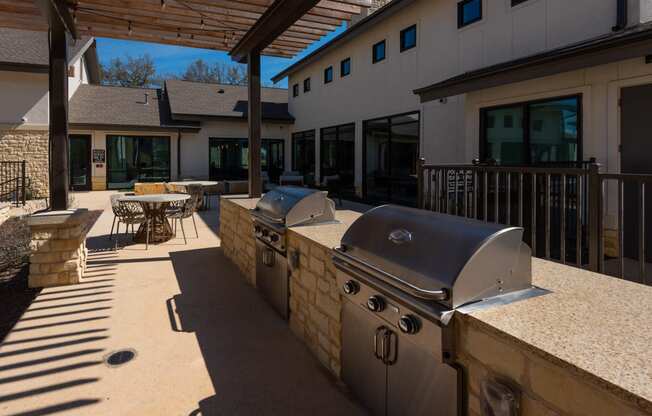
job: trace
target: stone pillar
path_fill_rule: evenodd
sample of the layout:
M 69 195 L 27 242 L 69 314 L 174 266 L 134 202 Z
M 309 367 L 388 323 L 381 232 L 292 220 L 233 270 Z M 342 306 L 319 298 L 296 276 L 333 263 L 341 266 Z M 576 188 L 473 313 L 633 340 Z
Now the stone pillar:
M 86 266 L 87 252 L 85 241 L 89 223 L 89 212 L 85 209 L 75 209 L 62 211 L 49 211 L 36 214 L 29 217 L 28 221 L 31 237 L 30 250 L 30 267 L 28 281 L 30 287 L 45 287 L 76 284 L 80 282 Z

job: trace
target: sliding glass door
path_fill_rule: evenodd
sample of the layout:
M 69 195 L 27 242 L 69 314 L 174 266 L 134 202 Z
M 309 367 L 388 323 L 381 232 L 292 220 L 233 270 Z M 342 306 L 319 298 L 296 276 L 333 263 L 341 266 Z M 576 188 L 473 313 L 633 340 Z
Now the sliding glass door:
M 355 192 L 354 185 L 355 159 L 355 124 L 348 124 L 339 126 L 321 129 L 320 138 L 320 171 L 322 185 L 327 177 L 338 176 L 343 191 Z
M 211 180 L 248 180 L 248 139 L 244 138 L 209 138 L 209 173 Z M 280 176 L 284 169 L 284 141 L 279 139 L 263 139 L 261 150 L 261 163 L 262 171 L 267 173 L 271 182 L 277 183 Z
M 419 154 L 419 112 L 371 120 L 364 122 L 364 149 L 365 153 L 364 162 L 364 190 L 365 198 L 375 202 L 389 202 L 416 207 L 417 191 L 417 165 Z
M 292 169 L 304 176 L 304 182 L 309 185 L 314 185 L 315 181 L 315 133 L 314 129 L 309 131 L 300 132 L 292 134 Z
M 170 180 L 170 137 L 106 135 L 107 157 L 107 188 L 114 189 L 132 188 L 135 182 L 165 182 Z

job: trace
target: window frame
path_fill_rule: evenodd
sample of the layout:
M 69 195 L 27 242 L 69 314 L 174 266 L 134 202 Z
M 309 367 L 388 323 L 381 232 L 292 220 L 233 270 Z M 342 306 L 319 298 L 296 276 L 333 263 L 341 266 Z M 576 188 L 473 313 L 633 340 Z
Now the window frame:
M 340 61 L 340 77 L 345 77 L 351 74 L 351 58 L 349 57 L 346 58 Z M 344 73 L 344 66 L 348 61 L 348 72 L 346 73 Z
M 471 25 L 482 20 L 484 11 L 483 8 L 483 0 L 462 0 L 457 3 L 457 15 L 458 29 Z M 465 6 L 475 1 L 479 1 L 480 10 L 480 14 L 478 18 L 471 20 L 467 22 L 464 22 L 463 17 L 463 10 Z
M 292 93 L 293 97 L 298 97 L 299 95 L 299 85 L 298 83 L 294 83 L 292 87 Z
M 333 70 L 333 66 L 331 65 L 324 69 L 324 84 L 328 84 L 332 82 L 333 82 L 334 77 Z M 330 74 L 330 79 L 328 79 L 328 74 Z
M 326 130 L 335 129 L 335 140 L 336 152 L 340 153 L 339 152 L 340 140 L 340 130 L 346 128 L 353 128 L 354 140 L 354 147 L 355 145 L 355 137 L 356 123 L 354 122 L 332 126 L 320 128 L 319 153 L 319 168 L 320 173 L 319 178 L 319 183 L 323 182 L 324 177 L 323 170 L 323 163 L 325 141 L 322 139 Z M 342 170 L 341 160 L 339 159 L 336 161 L 338 174 L 340 174 Z M 355 157 L 355 148 L 354 150 L 354 159 Z M 354 166 L 354 173 L 355 171 L 355 164 Z
M 417 24 L 414 24 L 408 27 L 407 27 L 400 31 L 400 51 L 401 53 L 412 49 L 416 47 L 417 46 L 418 38 Z M 411 46 L 406 47 L 404 44 L 405 40 L 405 34 L 412 30 L 414 30 L 414 44 Z
M 480 109 L 479 157 L 482 162 L 487 161 L 487 115 L 489 111 L 515 107 L 521 107 L 523 111 L 523 120 L 522 124 L 523 134 L 523 145 L 524 151 L 523 159 L 525 162 L 521 165 L 530 166 L 537 166 L 532 161 L 530 148 L 531 144 L 530 135 L 530 112 L 529 107 L 532 105 L 553 101 L 569 99 L 577 99 L 577 151 L 576 160 L 566 162 L 569 163 L 580 163 L 583 159 L 583 93 L 579 93 L 570 95 L 554 96 L 539 99 L 522 101 L 487 107 L 480 108 Z
M 385 60 L 387 56 L 387 46 L 386 39 L 384 39 L 372 45 L 372 64 L 375 64 L 381 62 Z M 376 58 L 376 48 L 380 46 L 381 45 L 383 45 L 383 57 L 379 59 Z
M 312 78 L 308 77 L 303 80 L 303 92 L 306 93 L 311 91 L 311 79 Z

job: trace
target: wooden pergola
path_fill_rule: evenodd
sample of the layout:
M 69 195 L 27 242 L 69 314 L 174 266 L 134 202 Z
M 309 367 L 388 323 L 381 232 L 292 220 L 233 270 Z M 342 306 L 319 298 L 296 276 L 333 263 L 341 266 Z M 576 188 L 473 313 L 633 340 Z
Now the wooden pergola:
M 228 51 L 234 61 L 248 64 L 249 176 L 249 193 L 251 197 L 260 196 L 262 190 L 260 153 L 261 133 L 260 55 L 265 55 L 291 58 L 371 5 L 371 0 L 32 0 L 0 0 L 0 27 L 49 31 L 50 69 L 50 184 L 51 206 L 53 210 L 67 209 L 68 202 L 68 98 L 66 33 L 76 40 L 83 35 Z

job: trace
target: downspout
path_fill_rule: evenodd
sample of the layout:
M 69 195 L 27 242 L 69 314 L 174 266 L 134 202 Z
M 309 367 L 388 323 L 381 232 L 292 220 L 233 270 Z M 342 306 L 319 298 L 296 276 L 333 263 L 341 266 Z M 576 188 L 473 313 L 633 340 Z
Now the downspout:
M 626 28 L 628 23 L 628 0 L 617 0 L 617 18 L 616 25 L 612 29 L 614 32 L 622 30 Z
M 178 131 L 177 142 L 177 180 L 181 180 L 181 130 L 179 127 Z

